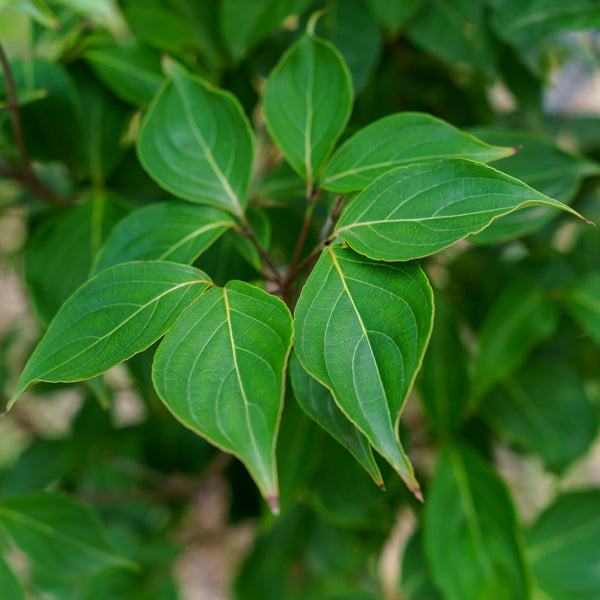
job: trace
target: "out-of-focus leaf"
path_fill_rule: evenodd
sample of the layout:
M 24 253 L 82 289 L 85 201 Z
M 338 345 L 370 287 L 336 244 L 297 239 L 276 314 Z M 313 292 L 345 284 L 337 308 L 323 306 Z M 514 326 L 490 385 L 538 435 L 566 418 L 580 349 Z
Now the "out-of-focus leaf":
M 275 459 L 275 447 L 284 393 L 284 377 L 292 335 L 292 319 L 288 308 L 277 298 L 247 283 L 232 281 L 223 288 L 213 288 L 202 295 L 197 302 L 182 314 L 161 343 L 156 353 L 153 369 L 153 380 L 160 397 L 172 413 L 185 425 L 218 447 L 238 457 L 246 466 L 272 510 L 278 512 L 278 486 Z
M 82 55 L 104 84 L 117 96 L 123 100 L 135 105 L 144 106 L 148 105 L 164 80 L 160 64 L 160 52 L 149 47 L 138 44 L 132 44 L 121 46 L 109 46 L 89 49 Z
M 212 283 L 204 273 L 192 267 L 159 261 L 124 263 L 106 270 L 89 280 L 68 299 L 54 319 L 26 365 L 9 404 L 9 408 L 28 387 L 37 381 L 56 382 L 70 382 L 84 380 L 98 375 L 149 346 L 165 333 L 180 315 Z
M 350 115 L 353 97 L 351 78 L 343 59 L 339 53 L 331 44 L 308 35 L 305 35 L 288 50 L 268 78 L 263 98 L 266 124 L 270 134 L 291 166 L 311 185 L 343 130 Z
M 480 397 L 498 382 L 503 380 L 518 368 L 535 345 L 553 334 L 558 323 L 558 309 L 543 290 L 530 281 L 519 281 L 506 286 L 490 308 L 479 331 L 479 347 L 474 369 L 473 382 L 473 390 L 476 397 Z
M 530 599 L 529 578 L 523 558 L 521 537 L 512 503 L 504 485 L 491 468 L 470 447 L 459 445 L 444 448 L 440 453 L 436 471 L 425 506 L 424 533 L 425 551 L 436 583 L 446 600 L 464 600 L 471 597 L 481 600 Z
M 264 211 L 254 208 L 249 208 L 247 212 L 246 217 L 251 226 L 255 236 L 264 249 L 268 250 L 271 242 L 271 223 Z M 256 246 L 249 239 L 234 232 L 230 233 L 233 245 L 242 257 L 260 273 L 264 262 L 262 257 Z
M 495 130 L 491 128 L 475 128 L 470 130 L 472 134 L 490 144 L 504 145 L 520 147 L 516 155 L 495 163 L 494 167 L 522 181 L 543 194 L 569 205 L 578 190 L 584 177 L 600 173 L 600 164 L 562 150 L 551 141 L 525 132 Z M 515 212 L 498 219 L 480 233 L 473 235 L 468 238 L 477 243 L 497 243 L 518 237 L 535 231 L 558 214 L 558 210 L 552 207 L 536 206 Z
M 57 29 L 60 27 L 60 23 L 56 16 L 45 0 L 5 0 L 3 4 L 27 14 L 37 22 L 45 27 L 53 29 Z
M 125 218 L 115 227 L 102 249 L 93 268 L 94 274 L 119 263 L 137 260 L 161 260 L 186 264 L 190 264 L 234 223 L 230 215 L 211 206 L 199 206 L 182 203 L 171 202 L 151 205 L 135 211 Z
M 123 36 L 126 31 L 126 25 L 116 0 L 55 0 L 55 2 L 66 6 L 75 12 L 107 28 L 117 37 Z
M 71 498 L 55 494 L 39 492 L 3 499 L 0 503 L 0 523 L 16 544 L 37 567 L 57 577 L 76 578 L 87 576 L 108 568 L 135 568 L 134 564 L 119 554 L 109 542 L 102 524 L 95 512 L 85 505 Z
M 65 212 L 61 211 L 48 215 L 35 226 L 27 250 L 25 275 L 38 313 L 43 321 L 48 323 L 57 312 L 63 303 L 87 278 L 93 261 L 102 244 L 113 227 L 127 212 L 123 203 L 117 198 L 103 191 L 95 192 L 87 201 Z
M 590 272 L 579 279 L 570 285 L 562 291 L 561 297 L 568 311 L 579 324 L 590 336 L 595 343 L 600 345 L 600 273 L 596 272 Z
M 383 264 L 361 257 L 351 250 L 336 245 L 326 247 L 302 290 L 295 312 L 295 346 L 298 357 L 306 371 L 332 392 L 335 400 L 344 413 L 365 435 L 371 444 L 394 468 L 417 497 L 420 489 L 412 467 L 397 436 L 400 413 L 420 366 L 430 335 L 433 316 L 433 297 L 427 278 L 416 263 Z
M 398 261 L 424 257 L 443 249 L 472 233 L 479 232 L 496 218 L 527 206 L 556 206 L 579 217 L 571 208 L 536 191 L 519 181 L 482 164 L 458 158 L 392 169 L 378 178 L 353 199 L 338 221 L 335 234 L 343 239 L 356 251 L 375 260 Z
M 422 529 L 418 529 L 409 541 L 404 551 L 402 563 L 400 589 L 401 597 L 407 600 L 443 600 L 439 592 L 435 587 L 432 580 L 432 576 L 424 555 Z
M 2 590 L 2 596 L 3 600 L 25 600 L 25 590 L 17 577 L 4 560 L 0 553 L 0 590 Z
M 138 154 L 145 169 L 161 186 L 178 196 L 202 204 L 209 204 L 241 216 L 246 205 L 254 154 L 254 140 L 250 125 L 237 99 L 229 93 L 215 89 L 203 80 L 190 74 L 174 62 L 168 60 L 167 69 L 170 79 L 161 89 L 154 99 L 142 125 L 138 139 Z
M 539 598 L 554 600 L 594 600 L 600 596 L 600 556 L 598 552 L 600 545 L 600 521 L 598 517 L 598 506 L 600 506 L 600 491 L 595 489 L 565 493 L 541 514 L 526 534 L 527 554 L 534 574 L 536 587 L 541 591 Z
M 363 128 L 342 144 L 328 163 L 323 174 L 321 184 L 325 189 L 339 193 L 351 192 L 365 188 L 379 176 L 396 167 L 433 161 L 443 158 L 461 157 L 480 162 L 489 162 L 514 154 L 514 148 L 508 147 L 491 146 L 437 118 L 423 113 L 407 112 L 384 117 Z
M 379 487 L 383 487 L 383 479 L 373 456 L 371 446 L 365 437 L 346 417 L 337 406 L 330 391 L 307 373 L 294 353 L 290 359 L 290 375 L 295 397 L 302 409 L 351 453 L 369 474 Z
M 507 378 L 487 396 L 481 407 L 482 414 L 502 436 L 516 445 L 540 456 L 549 469 L 559 473 L 588 450 L 597 433 L 598 421 L 596 411 L 583 386 L 580 376 L 565 362 L 539 360 L 529 363 L 512 377 Z
M 466 350 L 459 336 L 456 315 L 440 294 L 435 295 L 435 323 L 429 345 L 423 362 L 423 366 L 418 385 L 421 392 L 420 396 L 433 430 L 438 434 L 449 434 L 457 431 L 462 422 L 469 395 L 469 381 L 467 369 L 468 362 Z
M 316 34 L 330 41 L 341 53 L 351 74 L 355 94 L 359 94 L 364 88 L 376 67 L 382 51 L 382 39 L 380 30 L 372 13 L 366 5 L 359 0 L 327 0 L 328 11 L 317 21 Z
M 297 173 L 291 168 L 287 162 L 283 161 L 267 173 L 257 186 L 254 195 L 258 197 L 263 197 L 277 201 L 288 201 L 292 198 L 304 198 L 306 190 L 305 183 Z
M 406 25 L 421 7 L 423 0 L 368 0 L 368 3 L 378 19 L 381 26 L 388 31 L 393 36 L 397 35 L 402 28 Z

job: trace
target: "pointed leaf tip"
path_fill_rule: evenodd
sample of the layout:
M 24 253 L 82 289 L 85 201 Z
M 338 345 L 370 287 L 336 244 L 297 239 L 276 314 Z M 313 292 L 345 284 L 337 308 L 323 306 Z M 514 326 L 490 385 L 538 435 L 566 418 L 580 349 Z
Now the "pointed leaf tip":
M 419 502 L 424 503 L 424 497 L 422 491 L 422 490 L 419 485 L 419 487 L 413 487 L 409 488 L 411 492 Z
M 280 514 L 279 497 L 274 495 L 272 496 L 268 496 L 266 497 L 266 501 L 271 511 L 274 516 L 279 516 Z
M 378 486 L 381 490 L 385 492 L 386 490 L 387 492 L 385 485 L 383 481 L 382 482 L 378 484 Z

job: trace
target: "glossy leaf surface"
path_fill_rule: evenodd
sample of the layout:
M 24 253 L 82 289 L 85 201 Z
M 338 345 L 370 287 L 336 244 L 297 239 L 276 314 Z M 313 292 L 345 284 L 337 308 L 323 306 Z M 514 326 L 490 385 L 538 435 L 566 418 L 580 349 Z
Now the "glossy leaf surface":
M 153 378 L 156 389 L 169 410 L 186 426 L 222 449 L 237 456 L 247 468 L 274 512 L 278 511 L 278 488 L 275 458 L 275 447 L 284 391 L 284 375 L 291 343 L 292 329 L 290 312 L 279 299 L 247 283 L 232 281 L 223 288 L 213 288 L 202 295 L 198 301 L 183 313 L 157 349 L 153 369 Z
M 0 524 L 16 544 L 38 568 L 56 577 L 67 578 L 77 578 L 91 575 L 107 568 L 135 568 L 135 565 L 120 555 L 109 542 L 102 524 L 95 512 L 85 505 L 69 497 L 42 492 L 38 492 L 25 495 L 9 497 L 0 501 Z
M 313 182 L 343 130 L 350 115 L 353 98 L 351 78 L 347 68 L 338 51 L 329 42 L 305 35 L 289 49 L 269 76 L 263 98 L 266 125 L 271 136 L 290 164 L 309 184 Z
M 543 195 L 517 180 L 484 165 L 463 159 L 448 159 L 438 162 L 395 168 L 377 179 L 354 199 L 342 215 L 337 225 L 336 234 L 347 242 L 356 251 L 376 260 L 397 261 L 423 257 L 447 247 L 470 234 L 482 230 L 495 218 L 523 207 L 535 205 L 555 206 L 576 214 L 567 206 Z
M 97 273 L 107 268 L 123 262 L 139 260 L 157 260 L 190 264 L 209 246 L 235 223 L 230 215 L 213 207 L 171 202 L 151 205 L 135 211 L 117 225 L 111 233 L 97 259 L 93 272 Z
M 254 155 L 254 138 L 248 121 L 237 99 L 228 92 L 217 90 L 201 79 L 188 73 L 173 61 L 167 61 L 167 69 L 170 79 L 154 98 L 140 131 L 138 139 L 138 155 L 143 166 L 157 183 L 179 197 L 202 204 L 209 204 L 240 216 L 245 208 Z
M 199 296 L 210 284 L 210 280 L 203 272 L 188 266 L 156 261 L 147 263 L 137 262 L 126 263 L 107 269 L 81 286 L 65 303 L 54 319 L 26 365 L 10 402 L 9 408 L 29 386 L 37 381 L 56 382 L 71 382 L 87 379 L 97 375 L 146 348 L 166 332 L 185 308 Z
M 370 475 L 378 486 L 383 487 L 383 479 L 373 456 L 371 446 L 365 437 L 346 417 L 337 406 L 330 391 L 305 371 L 294 352 L 290 360 L 289 370 L 295 397 L 302 410 L 307 414 L 349 451 Z
M 517 598 L 527 600 L 530 596 L 528 577 L 524 563 L 515 513 L 508 494 L 503 484 L 493 471 L 474 450 L 462 445 L 447 447 L 441 451 L 434 479 L 430 487 L 425 508 L 424 535 L 425 551 L 437 585 L 442 592 L 444 600 L 462 600 L 475 597 L 479 600 L 513 600 Z
M 526 534 L 527 553 L 535 579 L 536 587 L 541 591 L 540 598 L 554 600 L 594 600 L 600 596 L 600 557 L 598 551 L 600 544 L 600 519 L 598 519 L 598 506 L 600 506 L 600 491 L 596 489 L 569 492 L 561 496 L 548 508 L 543 512 Z
M 482 414 L 505 439 L 519 447 L 539 455 L 550 470 L 560 473 L 576 459 L 584 455 L 597 435 L 598 421 L 594 405 L 588 396 L 578 373 L 566 362 L 536 360 L 529 363 L 513 376 L 506 379 L 490 393 L 481 406 Z
M 558 310 L 542 289 L 528 281 L 519 281 L 506 287 L 490 308 L 479 332 L 479 346 L 473 376 L 473 387 L 475 395 L 479 397 L 496 383 L 512 373 L 524 360 L 533 347 L 542 340 L 552 336 L 558 323 Z
M 563 296 L 566 308 L 573 317 L 579 324 L 590 336 L 596 344 L 600 345 L 600 273 L 592 272 L 565 288 Z
M 342 144 L 326 166 L 321 184 L 326 189 L 339 193 L 344 193 L 365 188 L 375 179 L 395 167 L 433 161 L 438 159 L 460 157 L 480 162 L 486 162 L 514 155 L 514 149 L 509 147 L 491 146 L 456 128 L 442 120 L 427 114 L 414 112 L 406 112 L 384 117 L 363 128 Z
M 433 314 L 433 297 L 427 279 L 417 263 L 397 264 L 380 264 L 355 254 L 352 250 L 335 246 L 325 249 L 303 289 L 295 311 L 295 348 L 301 363 L 312 376 L 332 391 L 336 402 L 345 414 L 366 436 L 373 447 L 393 465 L 412 491 L 418 494 L 419 490 L 412 468 L 397 437 L 398 420 L 405 400 L 421 363 L 431 330 Z
M 25 590 L 15 574 L 10 568 L 1 555 L 0 556 L 0 587 L 4 600 L 25 600 Z

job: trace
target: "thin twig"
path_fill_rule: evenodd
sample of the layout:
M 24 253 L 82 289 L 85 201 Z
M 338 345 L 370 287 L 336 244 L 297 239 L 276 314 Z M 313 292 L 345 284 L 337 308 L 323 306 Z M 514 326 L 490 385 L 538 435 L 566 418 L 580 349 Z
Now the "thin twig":
M 271 273 L 273 277 L 273 281 L 278 284 L 281 284 L 283 280 L 283 276 L 274 263 L 268 253 L 257 238 L 248 220 L 245 220 L 242 228 L 238 227 L 234 227 L 234 230 L 250 240 L 257 249 Z

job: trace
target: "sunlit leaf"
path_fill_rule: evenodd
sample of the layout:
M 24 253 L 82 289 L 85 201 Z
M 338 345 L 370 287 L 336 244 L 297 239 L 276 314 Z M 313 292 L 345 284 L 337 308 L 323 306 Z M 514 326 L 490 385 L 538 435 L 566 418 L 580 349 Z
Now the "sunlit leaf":
M 153 369 L 153 380 L 160 397 L 169 409 L 183 424 L 226 452 L 232 453 L 244 463 L 274 512 L 278 512 L 278 490 L 275 447 L 284 394 L 284 376 L 292 335 L 291 316 L 286 306 L 277 298 L 247 283 L 232 281 L 223 288 L 213 288 L 202 295 L 196 303 L 183 313 L 161 343 L 156 353 Z

